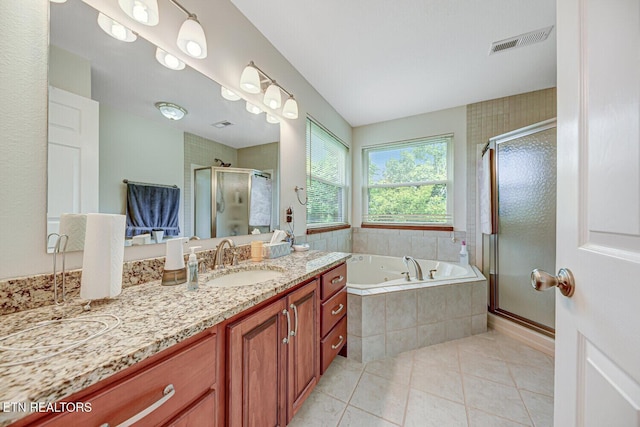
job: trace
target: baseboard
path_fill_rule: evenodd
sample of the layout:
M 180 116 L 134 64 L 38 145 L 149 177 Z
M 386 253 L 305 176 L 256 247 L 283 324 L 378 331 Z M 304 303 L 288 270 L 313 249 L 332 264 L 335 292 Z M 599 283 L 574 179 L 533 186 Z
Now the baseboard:
M 509 320 L 491 313 L 488 313 L 488 327 L 500 332 L 525 344 L 548 355 L 553 356 L 555 355 L 555 340 Z

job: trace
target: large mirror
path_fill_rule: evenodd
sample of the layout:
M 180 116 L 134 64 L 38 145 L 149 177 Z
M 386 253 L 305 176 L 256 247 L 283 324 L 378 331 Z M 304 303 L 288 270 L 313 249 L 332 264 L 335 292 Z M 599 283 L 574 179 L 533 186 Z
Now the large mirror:
M 49 76 L 50 94 L 49 107 L 48 232 L 58 232 L 61 214 L 73 212 L 96 212 L 126 214 L 129 186 L 122 181 L 179 189 L 179 236 L 196 236 L 194 224 L 194 170 L 205 167 L 230 167 L 264 172 L 272 181 L 271 229 L 277 227 L 279 190 L 279 125 L 267 123 L 264 115 L 248 113 L 243 100 L 233 102 L 222 98 L 220 85 L 187 66 L 181 70 L 170 70 L 156 60 L 157 48 L 139 36 L 133 43 L 116 40 L 98 26 L 98 12 L 80 0 L 69 0 L 62 4 L 51 3 Z M 156 105 L 159 101 L 179 105 L 187 111 L 182 120 L 170 120 L 163 117 Z M 248 229 L 234 227 L 235 233 L 246 234 Z M 80 249 L 75 243 L 68 250 Z

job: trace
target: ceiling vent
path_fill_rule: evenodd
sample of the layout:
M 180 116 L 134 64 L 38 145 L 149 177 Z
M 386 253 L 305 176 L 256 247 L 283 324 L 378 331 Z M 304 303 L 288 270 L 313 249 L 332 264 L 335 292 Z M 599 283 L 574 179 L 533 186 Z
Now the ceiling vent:
M 519 47 L 525 46 L 546 40 L 554 27 L 552 26 L 546 28 L 530 32 L 492 43 L 490 50 L 489 55 L 496 53 L 501 52 Z
M 224 128 L 233 125 L 233 123 L 227 120 L 225 120 L 215 123 L 214 123 L 211 125 L 217 128 Z

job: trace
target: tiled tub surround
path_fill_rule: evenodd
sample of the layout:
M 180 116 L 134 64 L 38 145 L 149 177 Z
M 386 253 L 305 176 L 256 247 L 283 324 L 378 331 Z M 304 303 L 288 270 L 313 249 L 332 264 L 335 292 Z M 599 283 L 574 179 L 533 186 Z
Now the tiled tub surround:
M 485 332 L 487 328 L 487 281 L 476 267 L 471 267 L 476 276 L 459 279 L 452 279 L 444 281 L 400 284 L 387 287 L 373 287 L 369 289 L 356 289 L 348 286 L 348 314 L 349 358 L 362 363 L 394 356 L 400 353 Z
M 287 256 L 254 264 L 250 262 L 241 263 L 242 268 L 259 265 L 263 268 L 276 267 L 286 270 L 281 278 L 255 285 L 231 288 L 214 287 L 204 284 L 213 273 L 202 275 L 200 289 L 194 292 L 186 291 L 186 284 L 175 286 L 163 286 L 156 280 L 141 286 L 129 286 L 115 299 L 94 301 L 90 312 L 83 312 L 80 301 L 77 297 L 63 306 L 50 306 L 4 315 L 0 324 L 0 336 L 5 336 L 41 321 L 56 318 L 78 318 L 109 313 L 120 317 L 121 323 L 117 328 L 59 356 L 39 362 L 10 367 L 0 367 L 0 402 L 54 402 L 83 389 L 249 308 L 321 272 L 339 264 L 350 256 L 346 253 L 310 251 L 293 253 Z M 28 414 L 0 411 L 0 427 Z M 62 325 L 53 332 L 61 341 L 75 334 L 73 327 Z M 4 363 L 10 360 L 4 351 L 0 358 Z
M 0 315 L 3 315 L 45 306 L 53 304 L 53 273 L 26 277 L 0 280 Z M 125 262 L 123 266 L 123 274 L 122 287 L 124 288 L 161 279 L 164 267 L 165 257 L 147 259 Z M 79 297 L 81 278 L 81 269 L 66 272 L 65 286 L 68 299 Z M 198 259 L 205 259 L 207 270 L 210 270 L 213 264 L 214 249 L 197 252 Z M 239 261 L 248 260 L 250 256 L 250 244 L 237 246 Z M 225 264 L 230 264 L 232 259 L 232 252 L 226 247 L 224 253 Z M 58 291 L 61 292 L 62 275 L 58 272 Z M 187 261 L 188 255 L 185 255 L 185 266 Z

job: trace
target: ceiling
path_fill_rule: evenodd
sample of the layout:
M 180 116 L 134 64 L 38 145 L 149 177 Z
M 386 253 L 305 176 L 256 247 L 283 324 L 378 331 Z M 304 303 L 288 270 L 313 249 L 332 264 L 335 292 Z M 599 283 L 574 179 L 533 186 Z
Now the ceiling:
M 204 137 L 235 148 L 240 148 L 279 141 L 280 126 L 267 123 L 263 114 L 256 115 L 246 112 L 244 101 L 232 102 L 223 99 L 220 94 L 220 86 L 212 80 L 187 66 L 184 70 L 178 71 L 169 70 L 158 63 L 155 58 L 155 46 L 140 37 L 134 43 L 124 43 L 114 39 L 101 30 L 96 21 L 98 14 L 96 10 L 79 0 L 70 0 L 63 4 L 51 3 L 50 14 L 50 43 L 88 60 L 91 64 L 91 97 L 102 105 L 108 105 L 134 115 Z M 181 121 L 170 121 L 162 117 L 154 105 L 158 101 L 172 102 L 185 107 L 188 113 Z M 220 129 L 211 125 L 227 119 L 234 125 Z
M 543 42 L 488 55 L 492 43 L 555 24 L 555 0 L 350 0 L 327 0 L 311 2 L 296 0 L 230 0 L 325 99 L 354 127 L 552 87 L 556 85 L 556 35 L 555 26 L 548 39 Z

